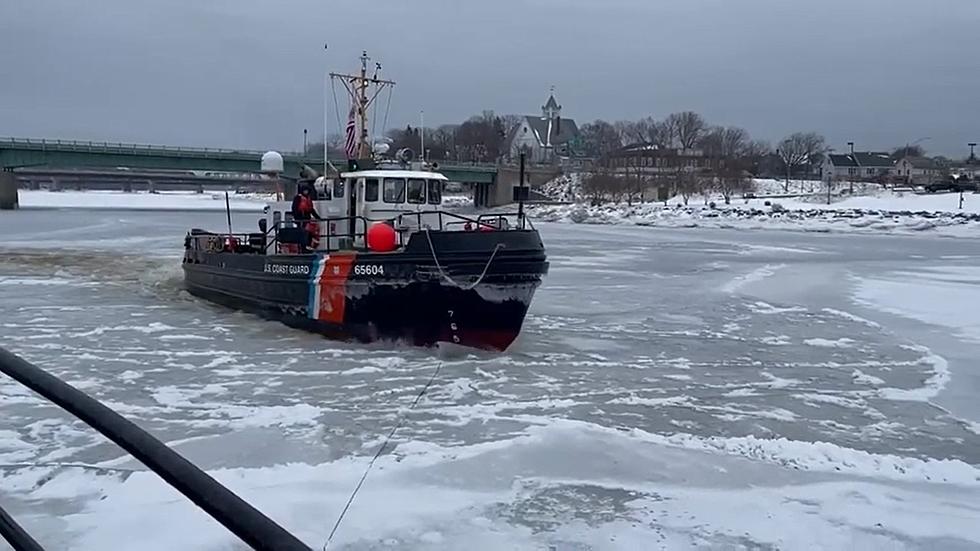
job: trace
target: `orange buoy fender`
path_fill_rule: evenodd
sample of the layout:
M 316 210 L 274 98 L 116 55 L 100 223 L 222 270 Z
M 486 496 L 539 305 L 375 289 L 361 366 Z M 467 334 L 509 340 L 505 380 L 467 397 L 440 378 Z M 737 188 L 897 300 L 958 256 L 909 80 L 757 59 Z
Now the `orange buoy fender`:
M 383 222 L 378 222 L 371 225 L 367 231 L 367 246 L 371 251 L 380 252 L 389 252 L 397 249 L 397 233 L 393 227 Z

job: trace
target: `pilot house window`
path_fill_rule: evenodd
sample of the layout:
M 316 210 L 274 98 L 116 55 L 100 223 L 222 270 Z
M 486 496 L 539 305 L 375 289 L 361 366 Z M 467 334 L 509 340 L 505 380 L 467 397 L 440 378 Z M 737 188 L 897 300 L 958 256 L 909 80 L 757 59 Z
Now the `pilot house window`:
M 405 180 L 400 178 L 386 178 L 384 181 L 383 196 L 384 202 L 389 203 L 405 203 Z
M 437 205 L 441 204 L 441 190 L 442 186 L 440 180 L 428 180 L 428 203 L 431 204 Z
M 426 181 L 421 179 L 410 179 L 408 182 L 408 203 L 419 204 L 425 203 Z
M 365 183 L 365 195 L 364 200 L 367 202 L 374 202 L 378 201 L 379 197 L 379 183 L 377 179 L 367 179 Z

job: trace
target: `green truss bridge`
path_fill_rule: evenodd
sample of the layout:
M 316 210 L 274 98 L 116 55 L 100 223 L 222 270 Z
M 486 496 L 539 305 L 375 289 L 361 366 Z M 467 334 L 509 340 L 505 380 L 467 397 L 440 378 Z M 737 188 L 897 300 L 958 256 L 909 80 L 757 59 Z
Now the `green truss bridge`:
M 251 173 L 258 172 L 262 151 L 180 147 L 66 140 L 0 138 L 0 170 L 37 169 L 72 169 L 115 168 Z M 439 171 L 452 181 L 469 184 L 495 185 L 498 169 L 494 164 L 468 164 L 440 163 Z M 284 153 L 284 176 L 297 177 L 303 164 L 316 168 L 323 165 L 323 159 L 297 154 Z M 334 165 L 340 168 L 346 167 L 346 160 L 334 160 Z

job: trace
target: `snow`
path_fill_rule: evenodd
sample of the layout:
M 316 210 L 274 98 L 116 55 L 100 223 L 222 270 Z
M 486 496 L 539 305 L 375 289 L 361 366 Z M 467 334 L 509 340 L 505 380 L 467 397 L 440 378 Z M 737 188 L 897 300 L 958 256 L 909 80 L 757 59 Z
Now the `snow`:
M 571 173 L 567 174 L 563 174 L 544 184 L 539 189 L 539 191 L 550 198 L 557 201 L 573 201 L 577 198 L 581 197 L 581 190 L 582 180 L 584 175 L 581 173 Z
M 376 373 L 380 373 L 384 371 L 381 368 L 373 366 L 364 366 L 362 367 L 349 369 L 339 372 L 343 375 L 369 374 Z
M 980 194 L 964 194 L 963 209 L 959 206 L 960 194 L 933 194 L 888 190 L 876 184 L 854 183 L 854 195 L 834 195 L 828 204 L 820 181 L 792 181 L 790 189 L 791 196 L 783 196 L 783 181 L 755 179 L 756 198 L 733 197 L 730 205 L 725 205 L 723 197 L 717 194 L 673 197 L 666 202 L 608 203 L 596 206 L 586 204 L 579 191 L 582 174 L 575 173 L 561 176 L 543 186 L 542 191 L 556 200 L 580 201 L 565 205 L 535 205 L 529 208 L 530 215 L 542 220 L 595 224 L 628 224 L 669 227 L 702 227 L 756 229 L 773 228 L 806 231 L 867 232 L 894 232 L 915 233 L 933 230 L 955 235 L 975 235 L 980 229 Z M 851 186 L 839 185 L 836 189 L 841 190 Z
M 88 209 L 139 210 L 180 210 L 225 211 L 224 193 L 169 192 L 151 193 L 137 192 L 129 193 L 113 191 L 67 191 L 55 192 L 40 190 L 19 190 L 19 203 L 21 208 L 57 208 Z M 260 194 L 229 194 L 229 204 L 231 209 L 237 211 L 261 211 L 271 196 Z
M 874 386 L 879 386 L 885 384 L 884 380 L 875 376 L 869 375 L 858 369 L 855 369 L 852 374 L 852 378 L 856 384 L 860 384 Z
M 721 287 L 723 291 L 729 293 L 734 293 L 745 286 L 760 282 L 769 277 L 773 276 L 779 270 L 787 266 L 784 264 L 773 265 L 767 264 L 754 270 L 747 274 L 740 276 Z
M 448 208 L 453 208 L 468 207 L 473 205 L 473 198 L 467 195 L 449 195 L 447 194 L 442 196 L 442 206 Z
M 808 198 L 784 198 L 775 200 L 785 208 L 793 210 L 799 209 L 818 208 L 826 210 L 859 210 L 899 212 L 904 211 L 917 212 L 921 211 L 954 213 L 959 212 L 975 214 L 980 213 L 980 194 L 968 193 L 963 194 L 964 201 L 962 210 L 959 206 L 959 193 L 930 193 L 894 192 L 886 191 L 870 195 L 859 195 L 842 198 L 835 198 L 830 205 L 826 204 L 826 197 L 815 196 Z
M 872 210 L 858 210 L 793 202 L 788 210 L 781 202 L 776 206 L 764 206 L 762 200 L 754 199 L 729 206 L 717 205 L 715 209 L 707 206 L 665 206 L 661 203 L 608 203 L 596 206 L 584 204 L 554 205 L 532 205 L 528 207 L 529 215 L 536 219 L 551 222 L 570 222 L 580 224 L 629 225 L 690 228 L 697 227 L 733 229 L 775 229 L 801 231 L 857 233 L 909 233 L 936 232 L 956 236 L 974 236 L 980 233 L 980 214 L 969 211 L 924 212 L 924 208 L 901 207 L 911 212 Z M 901 204 L 892 204 L 895 209 Z
M 165 285 L 144 283 L 144 273 L 179 264 L 180 238 L 161 246 L 166 258 L 13 252 L 0 261 L 0 280 L 72 270 L 73 280 L 98 283 L 92 287 L 0 285 L 1 330 L 11 346 L 92 393 L 159 437 L 318 550 L 390 428 L 402 424 L 362 486 L 330 549 L 980 549 L 980 457 L 975 422 L 936 401 L 961 388 L 975 405 L 975 387 L 962 377 L 976 359 L 972 306 L 980 277 L 975 244 L 963 239 L 817 235 L 781 232 L 653 231 L 641 227 L 538 224 L 552 261 L 551 272 L 536 296 L 516 346 L 505 354 L 436 351 L 389 344 L 338 343 L 197 301 L 179 290 L 179 267 Z M 242 544 L 137 463 L 78 422 L 61 415 L 26 389 L 0 377 L 0 502 L 50 549 L 111 550 L 128 540 L 141 549 L 238 549 Z M 157 216 L 177 232 L 200 214 L 165 213 Z M 110 270 L 86 273 L 80 258 L 117 260 Z M 141 213 L 129 232 L 157 232 L 151 213 Z M 414 409 L 408 410 L 441 361 L 441 371 Z M 90 212 L 61 213 L 86 225 Z
M 980 309 L 964 306 L 980 304 L 980 267 L 966 266 L 945 266 L 911 271 L 899 271 L 883 277 L 863 278 L 859 281 L 855 297 L 857 302 L 886 312 L 953 329 L 963 337 L 980 343 Z
M 822 311 L 842 318 L 846 320 L 860 323 L 872 328 L 881 328 L 881 325 L 876 322 L 869 320 L 851 313 L 831 308 L 823 308 Z
M 847 338 L 841 338 L 836 340 L 832 340 L 821 338 L 804 339 L 804 343 L 810 346 L 829 348 L 850 348 L 854 346 L 855 342 L 854 340 Z
M 487 444 L 452 446 L 401 444 L 380 459 L 353 504 L 332 543 L 332 548 L 433 548 L 485 550 L 508 548 L 647 548 L 652 540 L 665 548 L 714 547 L 740 542 L 740 547 L 821 548 L 893 548 L 917 540 L 929 548 L 929 538 L 953 538 L 972 545 L 980 544 L 974 505 L 980 497 L 980 474 L 975 467 L 956 461 L 921 460 L 857 452 L 826 443 L 754 438 L 701 438 L 686 434 L 660 435 L 637 430 L 623 431 L 582 422 L 552 419 L 511 438 Z M 86 499 L 82 510 L 56 518 L 22 517 L 51 548 L 69 547 L 83 551 L 115 548 L 139 530 L 140 550 L 229 548 L 235 545 L 231 536 L 149 472 L 120 473 L 68 467 L 49 475 L 37 468 L 0 473 L 5 490 L 48 499 Z M 214 469 L 209 473 L 315 548 L 321 548 L 333 523 L 368 462 L 369 455 L 315 464 L 293 463 L 255 468 Z M 459 479 L 480 480 L 466 487 L 457 483 Z

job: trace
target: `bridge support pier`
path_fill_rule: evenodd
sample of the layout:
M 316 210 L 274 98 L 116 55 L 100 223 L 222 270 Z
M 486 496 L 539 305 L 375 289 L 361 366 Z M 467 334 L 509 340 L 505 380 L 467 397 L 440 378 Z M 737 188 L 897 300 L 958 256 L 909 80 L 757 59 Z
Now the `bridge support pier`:
M 0 210 L 11 210 L 19 208 L 17 180 L 13 172 L 9 171 L 0 171 Z
M 473 188 L 474 206 L 478 208 L 483 208 L 488 206 L 490 193 L 489 192 L 490 185 L 483 183 L 474 183 Z

